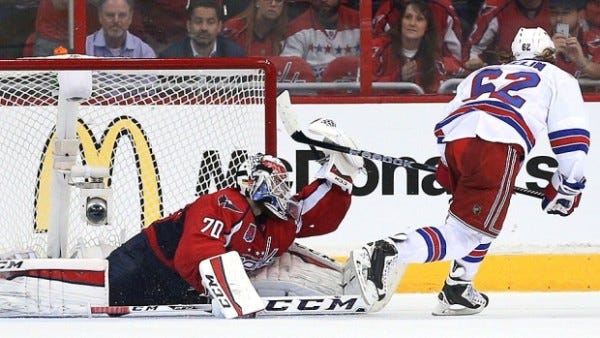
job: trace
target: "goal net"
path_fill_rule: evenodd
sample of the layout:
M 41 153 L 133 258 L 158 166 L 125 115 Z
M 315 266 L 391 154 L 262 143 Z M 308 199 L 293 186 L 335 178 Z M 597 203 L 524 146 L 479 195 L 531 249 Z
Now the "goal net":
M 235 169 L 249 154 L 257 151 L 276 154 L 275 111 L 276 75 L 272 64 L 258 59 L 137 60 L 70 57 L 58 59 L 0 60 L 0 257 L 16 252 L 34 252 L 39 257 L 71 257 L 81 248 L 104 245 L 116 247 L 158 218 L 168 215 L 194 200 L 197 196 L 234 184 Z M 61 83 L 57 74 L 92 74 L 91 96 L 81 101 L 59 97 Z

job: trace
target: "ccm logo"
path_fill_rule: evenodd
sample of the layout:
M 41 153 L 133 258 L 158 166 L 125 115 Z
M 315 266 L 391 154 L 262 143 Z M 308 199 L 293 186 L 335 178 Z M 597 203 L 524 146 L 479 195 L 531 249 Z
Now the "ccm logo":
M 229 300 L 220 286 L 215 280 L 215 277 L 210 275 L 204 275 L 204 276 L 208 281 L 208 288 L 211 290 L 214 297 L 221 305 L 224 308 L 228 308 L 232 306 Z
M 21 268 L 23 264 L 23 261 L 7 260 L 0 260 L 0 269 L 6 269 L 17 268 Z
M 354 308 L 358 298 L 354 297 L 344 299 L 338 298 L 329 299 L 325 298 L 295 299 L 270 299 L 264 309 L 269 312 L 284 312 L 289 310 L 310 311 L 334 311 L 339 310 L 353 312 L 357 312 L 361 310 Z

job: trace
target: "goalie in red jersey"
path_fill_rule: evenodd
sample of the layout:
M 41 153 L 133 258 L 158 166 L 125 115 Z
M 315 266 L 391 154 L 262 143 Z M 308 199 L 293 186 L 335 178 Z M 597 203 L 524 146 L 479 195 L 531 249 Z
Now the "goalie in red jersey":
M 244 311 L 224 316 L 233 317 L 259 311 L 264 307 L 243 271 L 251 272 L 271 264 L 291 246 L 296 238 L 326 234 L 336 230 L 344 218 L 351 204 L 352 177 L 359 171 L 363 164 L 361 157 L 331 153 L 325 158 L 315 180 L 292 196 L 285 166 L 278 158 L 260 153 L 252 156 L 238 168 L 236 175 L 236 186 L 201 196 L 180 210 L 155 222 L 111 253 L 108 258 L 109 262 L 110 305 L 143 305 L 189 303 L 199 302 L 199 298 L 208 293 L 213 300 L 217 298 L 222 303 L 242 303 L 248 299 L 258 299 L 258 303 L 249 306 Z M 349 145 L 354 143 L 340 130 L 317 120 L 316 132 L 325 131 L 328 141 Z M 222 290 L 232 290 L 231 297 L 223 301 L 219 298 Z

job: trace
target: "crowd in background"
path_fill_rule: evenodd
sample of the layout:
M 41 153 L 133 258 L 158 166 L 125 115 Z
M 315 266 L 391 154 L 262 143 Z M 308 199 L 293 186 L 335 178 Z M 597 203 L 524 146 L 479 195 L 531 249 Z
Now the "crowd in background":
M 278 68 L 281 81 L 329 82 L 356 81 L 359 73 L 361 51 L 370 50 L 374 82 L 408 82 L 417 84 L 427 93 L 435 93 L 445 79 L 463 77 L 470 72 L 483 66 L 505 62 L 510 56 L 510 43 L 519 27 L 542 27 L 551 35 L 558 52 L 557 65 L 577 78 L 600 80 L 600 0 L 489 0 L 485 1 L 447 0 L 372 0 L 372 48 L 361 48 L 359 0 L 87 0 L 87 25 L 86 54 L 107 57 L 125 57 L 148 58 L 265 56 L 273 59 Z M 68 52 L 68 0 L 0 0 L 0 57 L 44 56 Z

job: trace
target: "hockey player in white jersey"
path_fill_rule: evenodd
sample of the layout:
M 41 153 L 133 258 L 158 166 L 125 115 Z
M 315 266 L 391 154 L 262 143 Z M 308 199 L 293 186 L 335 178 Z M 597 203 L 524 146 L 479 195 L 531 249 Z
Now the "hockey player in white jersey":
M 448 104 L 446 117 L 435 126 L 435 133 L 441 152 L 441 158 L 436 175 L 438 182 L 453 194 L 446 221 L 438 226 L 424 227 L 405 234 L 400 234 L 370 243 L 352 252 L 350 259 L 357 270 L 363 293 L 381 308 L 388 302 L 395 290 L 407 263 L 423 263 L 444 260 L 453 260 L 450 272 L 438 297 L 438 305 L 433 311 L 433 315 L 462 315 L 480 313 L 488 304 L 488 297 L 474 288 L 472 281 L 491 243 L 501 232 L 517 176 L 525 157 L 537 141 L 542 142 L 548 137 L 559 166 L 545 189 L 541 207 L 544 212 L 564 216 L 570 215 L 578 205 L 585 185 L 584 164 L 590 143 L 587 115 L 578 83 L 575 78 L 554 65 L 555 46 L 547 33 L 541 28 L 528 29 L 520 28 L 512 43 L 513 61 L 505 64 L 485 67 L 469 75 L 458 87 L 456 97 Z

